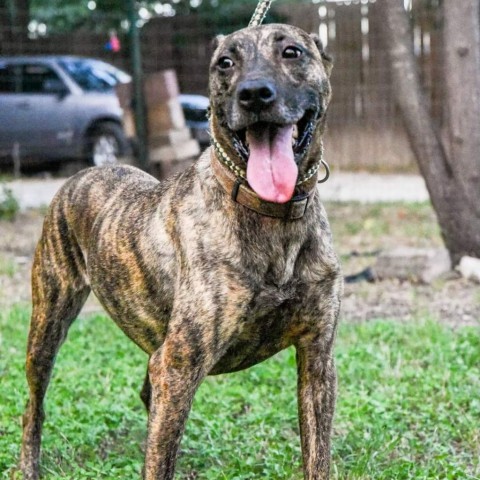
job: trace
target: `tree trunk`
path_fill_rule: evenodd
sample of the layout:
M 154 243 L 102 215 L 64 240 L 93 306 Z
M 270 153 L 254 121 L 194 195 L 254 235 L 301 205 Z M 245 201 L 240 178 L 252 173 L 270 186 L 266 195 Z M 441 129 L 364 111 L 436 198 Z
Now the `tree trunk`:
M 480 212 L 480 63 L 480 27 L 479 23 L 480 7 L 480 0 L 444 0 L 444 49 L 447 105 L 446 105 L 449 153 L 452 160 L 452 168 L 468 197 L 473 201 L 472 207 L 478 216 Z
M 425 180 L 439 223 L 445 244 L 450 253 L 453 263 L 457 264 L 463 255 L 480 257 L 480 130 L 478 121 L 480 108 L 480 83 L 479 0 L 444 0 L 445 23 L 444 36 L 447 86 L 445 100 L 449 137 L 448 153 L 442 143 L 438 129 L 430 114 L 425 94 L 422 89 L 417 63 L 414 55 L 412 37 L 408 18 L 401 0 L 382 0 L 380 6 L 384 11 L 383 34 L 388 46 L 392 68 L 392 77 L 395 94 L 419 168 Z

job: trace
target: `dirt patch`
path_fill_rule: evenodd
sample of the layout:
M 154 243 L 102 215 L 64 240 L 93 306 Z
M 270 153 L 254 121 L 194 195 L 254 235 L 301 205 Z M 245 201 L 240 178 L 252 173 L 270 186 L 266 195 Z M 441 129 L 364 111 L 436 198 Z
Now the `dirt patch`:
M 420 285 L 392 280 L 375 283 L 362 282 L 346 285 L 342 308 L 342 321 L 366 321 L 377 318 L 391 318 L 403 321 L 419 318 L 431 318 L 452 326 L 480 325 L 480 286 L 459 277 L 454 271 L 450 274 L 431 285 Z M 388 205 L 328 204 L 327 208 L 334 233 L 336 247 L 342 261 L 345 275 L 356 273 L 374 263 L 376 254 L 383 249 L 400 245 L 421 247 L 442 245 L 433 212 L 429 205 Z M 40 235 L 43 221 L 43 212 L 34 210 L 20 214 L 14 222 L 0 221 L 0 306 L 9 306 L 15 303 L 30 301 L 30 273 L 34 249 Z M 99 304 L 92 297 L 83 311 L 101 311 Z
M 326 205 L 333 232 L 337 251 L 341 259 L 344 275 L 354 275 L 373 265 L 378 254 L 383 250 L 393 249 L 400 246 L 422 248 L 439 247 L 443 246 L 438 225 L 434 211 L 428 202 L 420 203 L 381 203 L 366 205 L 355 203 L 331 203 Z M 453 270 L 430 285 L 425 285 L 395 280 L 387 280 L 375 283 L 362 282 L 345 285 L 345 292 L 342 305 L 342 318 L 346 321 L 363 321 L 379 318 L 392 318 L 404 321 L 420 318 L 430 318 L 451 326 L 480 325 L 480 286 L 464 279 Z
M 18 215 L 14 221 L 4 221 L 0 220 L 0 305 L 11 305 L 15 303 L 30 301 L 30 273 L 34 250 L 37 241 L 40 236 L 43 220 L 43 214 L 41 211 L 33 210 Z
M 347 321 L 365 321 L 377 318 L 393 318 L 401 321 L 414 320 L 420 318 L 432 319 L 454 327 L 480 325 L 480 294 L 478 286 L 452 273 L 448 278 L 438 280 L 434 285 L 415 285 L 408 282 L 402 282 L 391 280 L 371 284 L 361 283 L 346 285 L 342 308 L 342 316 Z

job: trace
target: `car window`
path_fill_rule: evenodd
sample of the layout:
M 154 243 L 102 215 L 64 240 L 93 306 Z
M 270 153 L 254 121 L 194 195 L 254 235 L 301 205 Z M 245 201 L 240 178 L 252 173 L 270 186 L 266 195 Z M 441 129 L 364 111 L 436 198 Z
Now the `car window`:
M 207 122 L 208 120 L 207 111 L 206 109 L 196 108 L 189 105 L 183 105 L 183 110 L 185 118 L 188 121 L 201 122 Z
M 132 81 L 132 77 L 130 75 L 116 67 L 100 60 L 87 60 L 97 71 L 102 71 L 108 74 L 109 76 L 113 77 L 116 83 L 128 83 Z
M 51 68 L 47 66 L 38 64 L 27 64 L 21 66 L 21 78 L 22 76 L 21 89 L 21 93 L 52 93 L 48 86 L 53 82 L 58 83 L 62 82 L 57 73 Z
M 114 86 L 118 83 L 117 79 L 109 72 L 85 60 L 63 60 L 59 62 L 62 67 L 84 91 L 98 91 L 102 92 L 112 90 Z
M 4 64 L 0 64 L 0 93 L 15 93 L 17 89 L 16 88 L 15 67 L 12 65 Z

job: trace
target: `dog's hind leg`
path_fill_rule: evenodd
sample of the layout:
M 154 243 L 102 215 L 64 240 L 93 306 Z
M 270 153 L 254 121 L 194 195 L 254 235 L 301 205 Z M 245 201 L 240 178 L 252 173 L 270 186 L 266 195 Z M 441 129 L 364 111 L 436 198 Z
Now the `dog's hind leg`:
M 25 480 L 35 480 L 39 478 L 39 461 L 42 425 L 44 418 L 43 401 L 49 382 L 57 353 L 67 334 L 68 329 L 82 307 L 90 291 L 85 275 L 85 264 L 80 249 L 59 210 L 53 210 L 45 222 L 43 233 L 36 250 L 32 272 L 32 295 L 33 307 L 27 349 L 26 372 L 29 389 L 29 398 L 23 420 L 23 433 L 20 465 Z

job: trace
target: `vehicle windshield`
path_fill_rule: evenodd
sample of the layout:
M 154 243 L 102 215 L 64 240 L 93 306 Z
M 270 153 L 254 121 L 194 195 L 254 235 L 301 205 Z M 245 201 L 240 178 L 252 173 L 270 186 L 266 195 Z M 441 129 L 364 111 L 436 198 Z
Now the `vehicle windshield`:
M 59 62 L 63 68 L 84 91 L 106 92 L 112 90 L 117 83 L 124 83 L 129 82 L 131 78 L 129 75 L 113 66 L 98 60 L 74 59 L 66 59 Z

